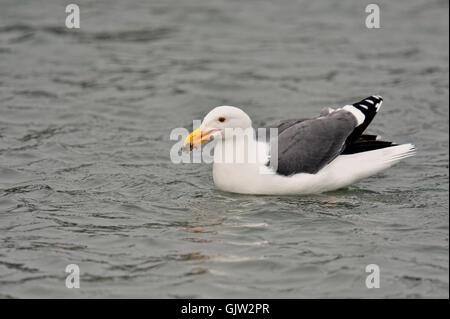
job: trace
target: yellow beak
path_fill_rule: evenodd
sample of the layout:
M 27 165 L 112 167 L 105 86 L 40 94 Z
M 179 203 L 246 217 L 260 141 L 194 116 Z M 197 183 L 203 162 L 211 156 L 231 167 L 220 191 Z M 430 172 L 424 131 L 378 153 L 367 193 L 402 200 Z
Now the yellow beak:
M 190 151 L 198 145 L 210 139 L 213 134 L 219 130 L 214 129 L 206 131 L 202 131 L 200 127 L 199 128 L 195 130 L 185 139 L 184 144 L 185 148 L 188 144 L 190 147 Z

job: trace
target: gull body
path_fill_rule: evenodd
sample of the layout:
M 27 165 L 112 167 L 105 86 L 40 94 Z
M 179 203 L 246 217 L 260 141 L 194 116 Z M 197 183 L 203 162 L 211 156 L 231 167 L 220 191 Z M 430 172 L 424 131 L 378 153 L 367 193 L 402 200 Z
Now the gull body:
M 221 141 L 217 143 L 214 149 L 213 177 L 214 183 L 218 189 L 229 192 L 248 194 L 287 195 L 320 193 L 340 189 L 348 186 L 384 170 L 397 163 L 414 149 L 414 145 L 406 144 L 365 152 L 339 156 L 315 174 L 299 173 L 287 176 L 277 174 L 270 168 L 266 166 L 268 159 L 268 144 L 252 140 L 259 152 L 256 163 L 251 162 L 243 163 L 223 163 L 223 149 L 230 149 L 225 145 L 221 147 Z M 226 144 L 233 142 L 225 140 L 222 143 Z
M 414 146 L 410 144 L 397 145 L 390 142 L 381 141 L 372 135 L 361 135 L 381 105 L 382 97 L 375 96 L 366 99 L 367 103 L 350 105 L 336 110 L 328 109 L 317 118 L 283 121 L 273 126 L 282 132 L 278 134 L 278 167 L 275 163 L 271 143 L 257 139 L 250 117 L 241 109 L 230 106 L 215 107 L 204 119 L 201 126 L 186 139 L 185 143 L 193 147 L 213 137 L 217 142 L 214 148 L 213 181 L 218 189 L 229 192 L 248 194 L 287 195 L 320 193 L 343 188 L 384 170 L 397 163 L 401 160 L 414 154 Z M 225 133 L 229 129 L 242 129 L 249 133 L 229 136 Z M 236 160 L 237 153 L 241 156 L 239 161 Z

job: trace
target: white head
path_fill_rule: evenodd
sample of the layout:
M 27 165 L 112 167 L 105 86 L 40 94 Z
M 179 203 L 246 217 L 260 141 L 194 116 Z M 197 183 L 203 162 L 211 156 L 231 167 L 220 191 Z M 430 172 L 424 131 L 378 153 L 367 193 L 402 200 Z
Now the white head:
M 240 128 L 244 129 L 252 127 L 252 122 L 249 116 L 245 112 L 238 108 L 233 106 L 218 106 L 212 110 L 207 114 L 203 120 L 202 125 L 205 128 L 221 129 L 228 128 Z
M 249 116 L 245 112 L 238 108 L 233 106 L 218 106 L 208 113 L 203 120 L 201 126 L 190 134 L 185 141 L 185 146 L 190 144 L 191 149 L 203 142 L 208 140 L 213 137 L 225 136 L 225 129 L 230 128 L 234 128 L 247 129 L 252 128 L 252 122 Z

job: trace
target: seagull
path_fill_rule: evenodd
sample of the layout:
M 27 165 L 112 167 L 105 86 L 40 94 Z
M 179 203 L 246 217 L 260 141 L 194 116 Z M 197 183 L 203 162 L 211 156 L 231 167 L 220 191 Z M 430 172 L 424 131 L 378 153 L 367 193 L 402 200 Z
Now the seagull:
M 199 128 L 193 131 L 184 141 L 184 148 L 190 150 L 211 139 L 217 140 L 214 146 L 213 180 L 218 189 L 228 192 L 246 194 L 277 195 L 296 195 L 322 193 L 343 188 L 384 170 L 404 159 L 415 154 L 415 147 L 411 144 L 398 144 L 382 140 L 378 135 L 363 134 L 379 110 L 383 100 L 381 96 L 373 95 L 353 104 L 334 109 L 330 108 L 323 109 L 319 117 L 283 120 L 267 127 L 266 134 L 259 134 L 259 130 L 254 130 L 250 117 L 239 108 L 231 106 L 219 106 L 210 111 L 203 120 Z M 267 139 L 268 131 L 277 133 Z M 226 134 L 237 130 L 244 134 Z

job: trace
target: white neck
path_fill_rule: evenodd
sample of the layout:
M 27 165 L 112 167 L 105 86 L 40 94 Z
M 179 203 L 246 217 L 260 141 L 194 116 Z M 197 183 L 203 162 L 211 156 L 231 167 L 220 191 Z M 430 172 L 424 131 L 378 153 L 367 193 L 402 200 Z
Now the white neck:
M 264 165 L 267 161 L 267 155 L 268 147 L 266 143 L 256 141 L 253 133 L 245 136 L 239 135 L 234 138 L 230 138 L 219 140 L 215 146 L 214 151 L 214 155 L 213 176 L 215 184 L 221 189 L 231 191 L 235 190 L 238 186 L 239 189 L 245 188 L 245 181 L 253 180 L 261 175 L 261 171 L 269 169 Z M 248 187 L 254 187 L 254 185 L 248 185 Z

